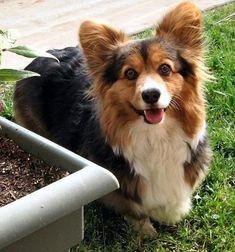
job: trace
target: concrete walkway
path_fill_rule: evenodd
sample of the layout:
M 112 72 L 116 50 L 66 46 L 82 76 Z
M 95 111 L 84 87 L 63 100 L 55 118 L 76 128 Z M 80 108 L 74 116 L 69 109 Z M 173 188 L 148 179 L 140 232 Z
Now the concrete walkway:
M 107 0 L 21 0 L 0 0 L 0 27 L 6 29 L 15 29 L 19 32 L 17 45 L 29 45 L 38 49 L 45 50 L 52 48 L 62 48 L 68 46 L 73 46 L 77 44 L 77 32 L 79 25 L 83 20 L 91 18 L 101 18 L 120 28 L 129 34 L 137 33 L 153 26 L 161 16 L 162 17 L 168 8 L 173 5 L 180 2 L 175 0 L 119 0 L 117 1 Z M 231 0 L 193 0 L 203 10 L 210 9 L 233 1 Z M 21 57 L 16 57 L 11 55 L 6 55 L 3 67 L 23 67 L 29 62 Z

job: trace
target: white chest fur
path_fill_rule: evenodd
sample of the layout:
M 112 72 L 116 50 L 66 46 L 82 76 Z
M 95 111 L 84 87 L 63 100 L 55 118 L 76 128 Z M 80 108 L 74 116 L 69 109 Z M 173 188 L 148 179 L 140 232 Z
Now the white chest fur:
M 179 125 L 177 121 L 166 117 L 163 124 L 155 125 L 147 125 L 140 120 L 134 124 L 131 130 L 132 138 L 132 143 L 124 150 L 123 154 L 127 160 L 131 163 L 133 168 L 137 174 L 141 175 L 144 179 L 146 188 L 142 200 L 142 210 L 151 217 L 161 222 L 172 223 L 179 221 L 183 215 L 184 215 L 189 211 L 190 207 L 192 189 L 186 182 L 184 178 L 184 170 L 183 165 L 185 161 L 190 159 L 190 151 L 186 142 L 195 145 L 195 139 L 188 139 Z

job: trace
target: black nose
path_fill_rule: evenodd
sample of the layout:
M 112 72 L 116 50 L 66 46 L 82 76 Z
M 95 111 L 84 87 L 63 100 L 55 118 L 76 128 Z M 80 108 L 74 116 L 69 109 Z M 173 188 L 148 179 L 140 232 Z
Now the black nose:
M 147 103 L 152 104 L 158 101 L 160 96 L 160 91 L 157 89 L 148 89 L 142 92 L 142 96 L 143 100 Z

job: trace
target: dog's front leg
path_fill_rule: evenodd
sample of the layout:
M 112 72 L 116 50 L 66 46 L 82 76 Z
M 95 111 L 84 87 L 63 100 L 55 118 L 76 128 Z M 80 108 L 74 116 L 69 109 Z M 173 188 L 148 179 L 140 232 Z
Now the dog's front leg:
M 144 238 L 149 237 L 154 237 L 157 233 L 156 229 L 153 226 L 149 218 L 147 217 L 146 217 L 139 219 L 134 218 L 129 216 L 125 216 L 126 221 L 130 224 L 134 231 L 138 232 L 140 235 L 140 236 Z

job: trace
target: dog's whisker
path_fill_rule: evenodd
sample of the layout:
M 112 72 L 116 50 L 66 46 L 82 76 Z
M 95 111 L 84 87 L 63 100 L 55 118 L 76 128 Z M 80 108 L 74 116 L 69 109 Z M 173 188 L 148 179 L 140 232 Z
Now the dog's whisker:
M 172 99 L 169 105 L 170 110 L 171 109 L 174 109 L 180 111 L 181 109 L 179 103 L 174 99 Z

